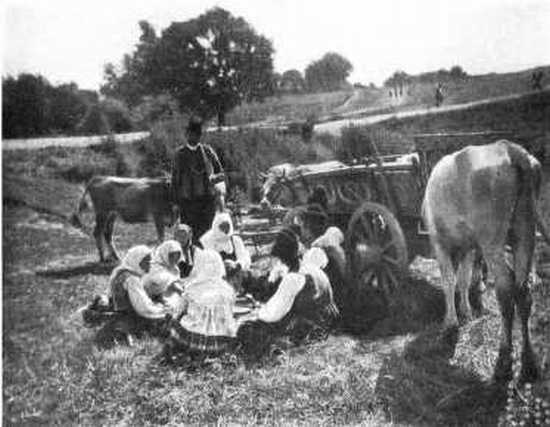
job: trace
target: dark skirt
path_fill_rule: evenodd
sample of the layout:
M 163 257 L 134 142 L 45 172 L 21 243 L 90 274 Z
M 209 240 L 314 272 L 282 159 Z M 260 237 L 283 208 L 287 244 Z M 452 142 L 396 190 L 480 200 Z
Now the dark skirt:
M 171 320 L 169 326 L 168 345 L 175 351 L 179 351 L 191 353 L 199 353 L 207 355 L 216 355 L 233 350 L 236 342 L 235 338 L 224 336 L 209 336 L 188 331 L 180 325 L 179 321 Z

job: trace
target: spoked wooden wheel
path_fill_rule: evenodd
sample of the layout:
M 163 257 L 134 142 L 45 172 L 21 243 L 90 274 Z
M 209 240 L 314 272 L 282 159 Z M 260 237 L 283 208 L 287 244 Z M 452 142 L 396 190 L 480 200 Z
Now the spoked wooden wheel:
M 408 265 L 408 258 L 405 238 L 399 223 L 391 211 L 382 205 L 370 202 L 364 202 L 353 214 L 348 224 L 346 240 L 346 246 L 352 277 L 355 281 L 356 291 L 360 292 L 367 287 L 378 288 L 386 298 L 387 302 L 391 301 L 391 296 L 397 288 L 400 280 Z

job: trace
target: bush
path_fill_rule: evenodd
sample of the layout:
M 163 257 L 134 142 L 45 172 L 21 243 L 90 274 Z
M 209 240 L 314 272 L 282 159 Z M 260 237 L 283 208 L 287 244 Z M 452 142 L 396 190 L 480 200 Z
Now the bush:
M 250 199 L 260 185 L 259 174 L 275 164 L 286 162 L 303 163 L 308 163 L 326 160 L 318 154 L 319 149 L 315 137 L 312 143 L 304 143 L 300 135 L 285 135 L 275 130 L 257 129 L 241 130 L 218 132 L 204 132 L 203 141 L 213 147 L 220 158 L 228 177 L 230 188 L 238 186 L 245 190 Z M 146 176 L 156 176 L 171 172 L 174 153 L 178 146 L 185 142 L 185 128 L 186 120 L 180 117 L 158 123 L 152 130 L 150 137 L 138 143 L 138 148 L 142 157 L 139 168 L 139 174 Z
M 410 140 L 401 133 L 389 131 L 383 127 L 363 127 L 351 126 L 343 129 L 340 143 L 336 148 L 336 158 L 344 162 L 351 162 L 366 156 L 372 156 L 376 154 L 383 155 L 408 153 L 412 150 L 413 146 Z
M 54 170 L 54 175 L 62 178 L 70 182 L 80 183 L 86 182 L 95 175 L 107 175 L 128 176 L 130 173 L 130 169 L 127 163 L 118 143 L 111 137 L 105 137 L 100 144 L 91 146 L 81 151 L 74 150 L 69 157 L 62 150 L 58 154 L 51 152 L 48 161 L 48 166 Z

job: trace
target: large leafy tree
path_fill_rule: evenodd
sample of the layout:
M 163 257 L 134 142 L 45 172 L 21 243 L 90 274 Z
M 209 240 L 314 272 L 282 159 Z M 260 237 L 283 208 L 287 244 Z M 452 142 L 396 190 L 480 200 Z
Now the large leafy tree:
M 338 53 L 330 52 L 325 54 L 322 58 L 309 64 L 305 71 L 305 77 L 306 83 L 310 91 L 328 91 L 340 89 L 346 84 L 346 80 L 353 69 L 352 63 Z
M 219 125 L 225 124 L 225 113 L 243 101 L 261 100 L 274 92 L 273 63 L 272 56 L 274 52 L 271 41 L 259 34 L 242 18 L 234 16 L 224 9 L 216 7 L 194 19 L 173 23 L 158 36 L 147 22 L 140 23 L 142 36 L 132 56 L 127 56 L 123 65 L 122 73 L 117 74 L 111 65 L 106 71 L 106 84 L 103 89 L 104 93 L 115 95 L 132 102 L 141 96 L 168 93 L 175 99 L 183 111 L 197 114 L 205 118 L 216 117 Z

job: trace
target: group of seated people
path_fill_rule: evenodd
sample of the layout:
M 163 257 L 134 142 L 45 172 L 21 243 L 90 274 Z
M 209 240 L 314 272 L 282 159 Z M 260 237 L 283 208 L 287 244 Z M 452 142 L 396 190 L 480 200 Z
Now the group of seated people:
M 113 342 L 125 342 L 131 345 L 133 338 L 147 333 L 163 337 L 171 351 L 210 355 L 241 347 L 252 352 L 264 351 L 276 336 L 286 335 L 301 339 L 319 331 L 325 336 L 340 314 L 333 294 L 333 285 L 341 286 L 343 254 L 342 248 L 343 236 L 341 230 L 331 226 L 306 249 L 302 243 L 302 226 L 292 225 L 282 228 L 276 236 L 271 252 L 271 266 L 265 274 L 254 274 L 251 269 L 251 258 L 242 240 L 234 231 L 230 213 L 222 212 L 216 215 L 210 230 L 194 242 L 190 227 L 184 224 L 177 225 L 172 239 L 164 242 L 154 249 L 141 245 L 129 249 L 119 266 L 114 269 L 109 279 L 110 297 L 97 297 L 84 312 L 84 320 L 91 324 L 101 316 L 103 324 L 102 334 Z

